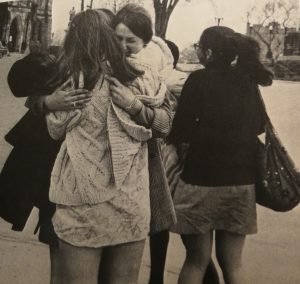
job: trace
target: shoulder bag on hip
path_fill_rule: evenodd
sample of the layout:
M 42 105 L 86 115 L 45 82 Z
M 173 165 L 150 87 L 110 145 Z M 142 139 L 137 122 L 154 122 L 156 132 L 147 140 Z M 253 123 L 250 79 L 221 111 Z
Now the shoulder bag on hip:
M 294 163 L 279 139 L 276 133 L 268 115 L 266 109 L 261 93 L 260 98 L 263 106 L 266 120 L 265 137 L 265 144 L 259 140 L 257 160 L 257 170 L 256 193 L 256 202 L 261 205 L 270 209 L 283 212 L 293 209 L 300 201 L 300 175 L 297 171 Z

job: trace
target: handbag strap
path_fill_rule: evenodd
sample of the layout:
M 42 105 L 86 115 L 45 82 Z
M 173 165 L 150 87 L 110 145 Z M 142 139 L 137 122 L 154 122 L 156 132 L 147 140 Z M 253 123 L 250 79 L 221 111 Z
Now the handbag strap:
M 266 125 L 265 127 L 267 131 L 268 128 L 272 133 L 276 133 L 276 132 L 273 125 L 267 112 L 266 106 L 260 90 L 259 87 L 260 86 L 257 86 L 257 90 L 260 102 L 261 102 L 261 104 L 263 111 L 263 115 L 265 119 Z

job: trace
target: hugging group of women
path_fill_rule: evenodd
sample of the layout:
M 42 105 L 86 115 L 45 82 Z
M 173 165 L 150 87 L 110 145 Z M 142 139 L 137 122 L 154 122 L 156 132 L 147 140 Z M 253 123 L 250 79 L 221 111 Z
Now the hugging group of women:
M 197 284 L 204 283 L 214 284 L 220 282 L 211 258 L 213 238 L 215 236 L 216 256 L 226 284 L 247 284 L 242 267 L 242 252 L 246 235 L 256 233 L 255 174 L 255 157 L 258 135 L 264 131 L 263 109 L 260 103 L 258 85 L 272 85 L 272 75 L 259 60 L 260 49 L 256 41 L 227 27 L 216 26 L 205 29 L 195 47 L 200 63 L 205 67 L 187 76 L 175 70 L 178 54 L 175 44 L 153 36 L 151 17 L 143 7 L 129 3 L 115 14 L 105 9 L 89 10 L 76 14 L 70 23 L 61 52 L 55 58 L 48 53 L 35 51 L 13 65 L 8 76 L 8 82 L 14 96 L 27 97 L 26 106 L 30 109 L 5 138 L 14 147 L 1 173 L 0 182 L 1 217 L 12 223 L 15 230 L 22 230 L 33 206 L 39 207 L 39 239 L 50 246 L 51 270 L 51 284 L 70 284 L 77 283 L 132 284 L 137 282 L 146 238 L 150 236 L 151 258 L 150 284 L 162 284 L 169 231 L 180 234 L 186 250 L 186 258 L 177 283 Z

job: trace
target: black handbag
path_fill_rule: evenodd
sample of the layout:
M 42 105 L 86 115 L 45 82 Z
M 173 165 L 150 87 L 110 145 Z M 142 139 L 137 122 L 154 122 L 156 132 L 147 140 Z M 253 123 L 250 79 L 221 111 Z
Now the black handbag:
M 274 129 L 266 110 L 262 96 L 260 94 L 260 98 L 264 109 L 266 121 L 265 132 L 265 144 L 258 140 L 257 167 L 256 192 L 256 202 L 261 205 L 275 211 L 285 212 L 294 208 L 300 201 L 300 175 L 296 169 L 293 161 L 283 146 Z

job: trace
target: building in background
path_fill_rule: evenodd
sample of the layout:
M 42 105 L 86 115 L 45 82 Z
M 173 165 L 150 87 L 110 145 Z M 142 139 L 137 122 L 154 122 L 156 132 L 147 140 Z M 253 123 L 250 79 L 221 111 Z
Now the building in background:
M 24 0 L 22 1 L 17 1 L 13 2 L 11 1 L 0 3 L 0 39 L 3 45 L 8 47 L 10 51 L 17 51 L 15 52 L 25 51 L 31 41 L 41 44 L 42 48 L 47 48 L 51 43 L 52 8 L 52 0 Z
M 283 55 L 286 56 L 300 56 L 300 31 L 292 31 L 286 35 L 284 45 L 284 50 Z
M 247 23 L 247 29 L 246 34 L 256 39 L 260 43 L 262 59 L 272 59 L 276 61 L 279 57 L 286 56 L 300 56 L 300 34 L 299 25 L 292 27 L 283 27 L 279 22 L 274 21 L 267 24 L 269 25 L 264 26 L 260 24 L 253 24 Z

